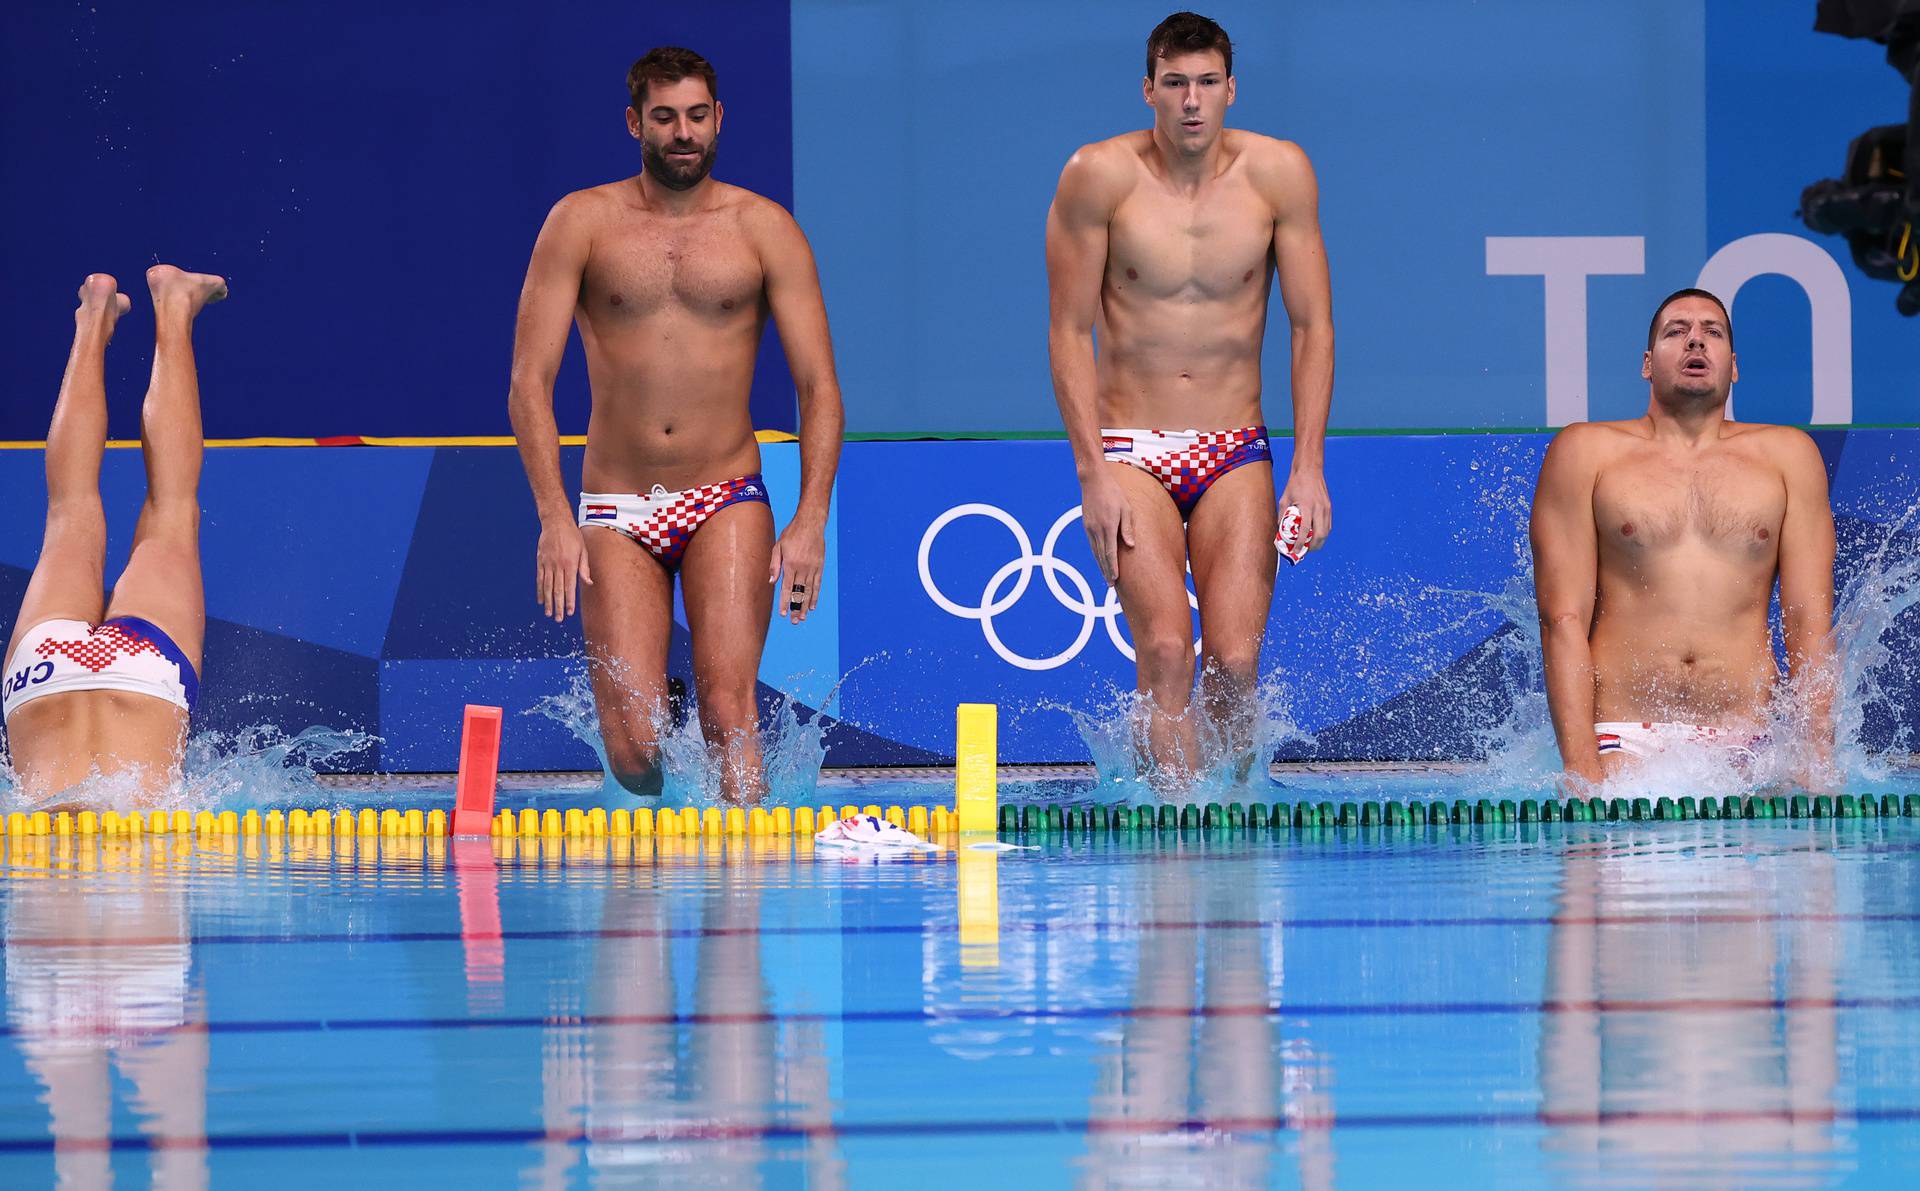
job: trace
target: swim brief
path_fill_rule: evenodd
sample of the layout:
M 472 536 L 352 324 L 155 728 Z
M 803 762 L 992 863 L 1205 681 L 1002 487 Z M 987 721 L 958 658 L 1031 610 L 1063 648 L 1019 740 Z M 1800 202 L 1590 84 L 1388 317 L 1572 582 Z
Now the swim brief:
M 672 492 L 657 484 L 646 494 L 581 493 L 578 520 L 580 527 L 601 526 L 618 531 L 644 547 L 670 571 L 677 570 L 691 537 L 712 515 L 732 504 L 750 501 L 769 504 L 762 476 L 755 474 Z
M 1272 460 L 1266 428 L 1257 426 L 1234 430 L 1212 431 L 1186 430 L 1101 429 L 1104 457 L 1109 461 L 1132 465 L 1153 475 L 1173 498 L 1183 518 L 1188 518 L 1209 487 L 1227 473 L 1249 463 Z
M 71 691 L 114 690 L 150 695 L 191 712 L 198 694 L 198 677 L 190 661 L 164 631 L 142 618 L 123 616 L 109 619 L 96 626 L 74 619 L 45 620 L 29 629 L 22 637 L 0 680 L 0 714 L 9 719 L 20 706 L 46 695 Z
M 1752 760 L 1766 740 L 1765 733 L 1744 732 L 1673 722 L 1598 722 L 1593 725 L 1600 755 L 1616 753 L 1637 758 L 1652 757 L 1676 748 L 1718 749 L 1742 760 Z

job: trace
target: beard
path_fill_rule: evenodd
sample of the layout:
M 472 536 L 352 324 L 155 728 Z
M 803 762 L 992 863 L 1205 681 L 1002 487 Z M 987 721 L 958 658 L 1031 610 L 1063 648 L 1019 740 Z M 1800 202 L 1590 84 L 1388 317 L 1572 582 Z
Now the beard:
M 1703 399 L 1717 397 L 1724 397 L 1726 391 L 1717 379 L 1710 376 L 1695 378 L 1683 374 L 1672 384 L 1673 391 L 1682 396 L 1694 399 Z
M 681 191 L 690 189 L 709 175 L 712 169 L 717 149 L 717 140 L 711 142 L 698 160 L 689 164 L 670 159 L 664 150 L 642 140 L 641 147 L 644 172 L 660 184 L 672 190 Z

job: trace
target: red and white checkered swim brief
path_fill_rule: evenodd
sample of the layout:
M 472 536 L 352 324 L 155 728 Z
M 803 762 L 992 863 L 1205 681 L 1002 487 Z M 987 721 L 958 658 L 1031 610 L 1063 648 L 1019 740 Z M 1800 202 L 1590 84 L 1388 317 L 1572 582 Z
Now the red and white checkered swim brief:
M 618 531 L 642 545 L 670 571 L 678 569 L 687 545 L 696 531 L 718 511 L 730 505 L 747 501 L 769 504 L 764 481 L 756 474 L 672 492 L 656 484 L 648 494 L 581 493 L 578 522 L 583 527 L 598 525 Z
M 1186 430 L 1101 429 L 1104 457 L 1109 461 L 1133 465 L 1153 475 L 1172 496 L 1183 518 L 1187 518 L 1209 487 L 1221 477 L 1245 464 L 1272 460 L 1266 428 L 1257 426 L 1234 430 L 1210 431 Z
M 114 617 L 96 626 L 70 618 L 44 621 L 30 628 L 21 638 L 0 679 L 0 712 L 8 719 L 23 704 L 46 695 L 71 691 L 112 690 L 151 695 L 191 712 L 198 690 L 198 677 L 190 661 L 166 633 L 148 621 L 134 617 Z

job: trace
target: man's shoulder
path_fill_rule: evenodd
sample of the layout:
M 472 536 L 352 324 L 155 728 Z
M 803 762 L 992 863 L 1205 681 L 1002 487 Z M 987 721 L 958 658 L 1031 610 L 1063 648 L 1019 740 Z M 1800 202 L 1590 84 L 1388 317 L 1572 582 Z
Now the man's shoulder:
M 1809 433 L 1798 427 L 1779 424 L 1738 422 L 1728 423 L 1723 431 L 1723 437 L 1734 440 L 1779 462 L 1788 463 L 1819 457 L 1818 447 Z
M 1069 158 L 1069 164 L 1082 163 L 1097 167 L 1113 168 L 1123 165 L 1132 166 L 1150 146 L 1152 136 L 1144 130 L 1131 130 L 1114 136 L 1081 145 Z
M 1148 133 L 1135 131 L 1083 145 L 1070 156 L 1063 169 L 1060 184 L 1061 190 L 1113 198 L 1124 193 L 1138 177 L 1141 155 L 1148 140 Z
M 787 208 L 775 200 L 744 187 L 716 181 L 712 184 L 716 187 L 715 196 L 716 207 L 732 211 L 744 219 L 768 220 L 791 222 L 793 218 Z
M 1592 421 L 1572 423 L 1560 429 L 1553 437 L 1549 445 L 1548 460 L 1559 465 L 1597 469 L 1608 460 L 1648 438 L 1644 424 L 1637 420 L 1621 421 Z
M 1317 206 L 1318 187 L 1313 168 L 1304 150 L 1294 142 L 1241 129 L 1225 129 L 1223 146 L 1234 161 L 1232 168 L 1281 218 L 1314 210 Z
M 721 188 L 716 194 L 717 207 L 731 215 L 742 231 L 756 243 L 762 246 L 801 235 L 797 222 L 789 210 L 777 201 L 743 187 L 722 183 L 715 183 Z
M 1308 156 L 1301 146 L 1292 141 L 1241 128 L 1223 128 L 1224 143 L 1228 151 L 1243 158 L 1253 165 L 1271 168 L 1296 169 L 1309 165 Z
M 1812 446 L 1814 440 L 1804 429 L 1792 425 L 1753 422 L 1730 422 L 1724 424 L 1723 436 L 1731 438 L 1744 438 L 1759 446 L 1776 446 L 1801 447 Z
M 1626 446 L 1638 441 L 1646 441 L 1650 437 L 1644 419 L 1601 420 L 1570 423 L 1556 432 L 1553 442 L 1565 442 L 1587 448 L 1610 446 Z
M 616 218 L 624 210 L 632 206 L 628 193 L 631 187 L 631 178 L 606 183 L 569 192 L 553 204 L 548 215 L 548 226 L 586 234 Z
M 563 196 L 554 206 L 557 211 L 564 208 L 570 211 L 584 213 L 612 206 L 628 205 L 627 195 L 632 191 L 633 178 L 624 178 L 572 191 Z

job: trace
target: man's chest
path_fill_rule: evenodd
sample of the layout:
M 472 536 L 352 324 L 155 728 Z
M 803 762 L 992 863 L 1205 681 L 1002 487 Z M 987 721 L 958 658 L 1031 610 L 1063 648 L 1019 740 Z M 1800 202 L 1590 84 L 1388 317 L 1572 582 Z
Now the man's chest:
M 718 316 L 757 308 L 766 279 L 758 255 L 731 224 L 710 219 L 692 227 L 647 222 L 612 229 L 596 238 L 583 278 L 582 302 L 596 318 L 643 318 L 675 307 Z
M 1134 290 L 1146 296 L 1225 298 L 1265 282 L 1273 251 L 1273 216 L 1270 207 L 1246 186 L 1219 187 L 1194 199 L 1142 190 L 1128 197 L 1115 212 L 1109 231 L 1108 284 L 1120 290 Z
M 1691 545 L 1757 558 L 1773 556 L 1786 510 L 1785 482 L 1776 467 L 1742 452 L 1727 450 L 1682 463 L 1654 452 L 1632 454 L 1603 470 L 1596 483 L 1593 502 L 1597 533 L 1603 549 L 1611 548 L 1637 555 L 1653 550 Z

